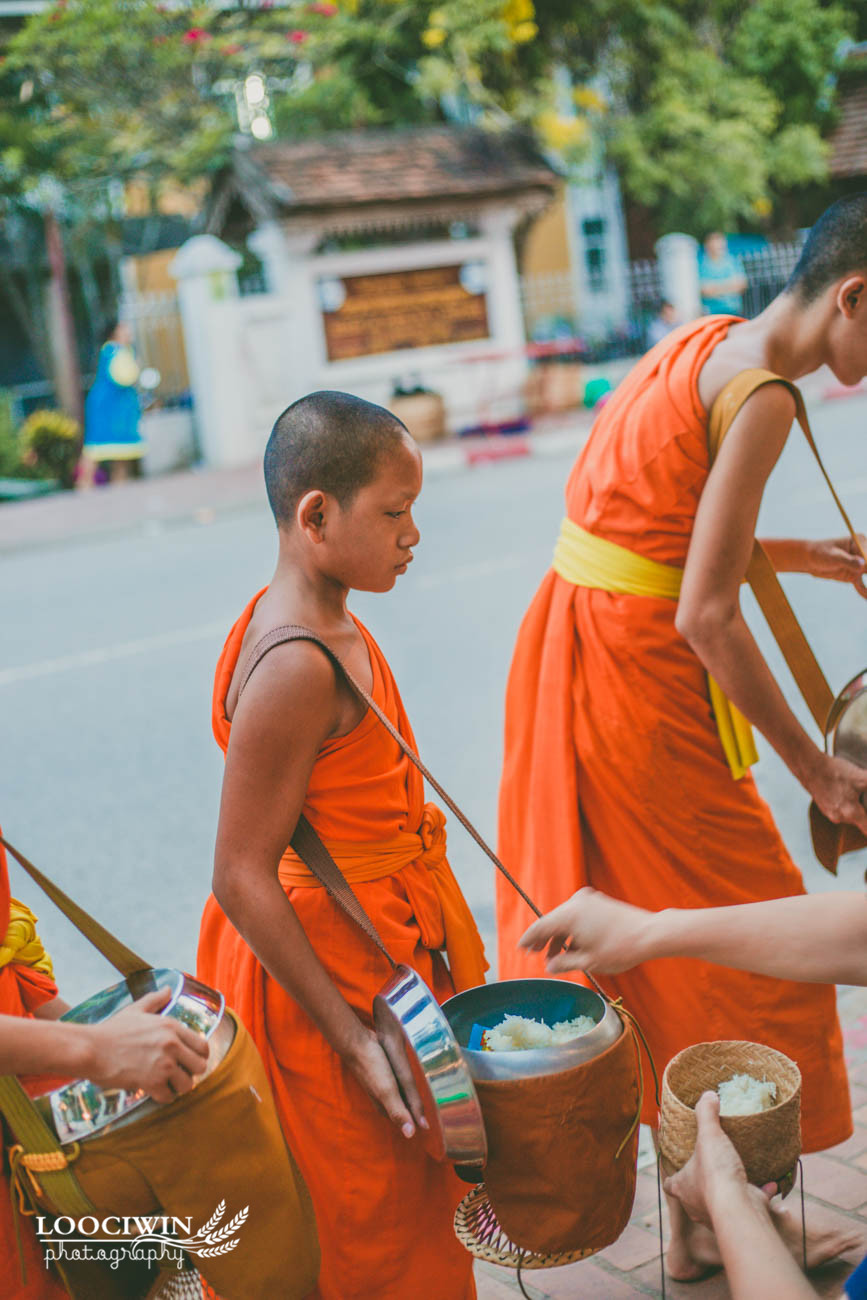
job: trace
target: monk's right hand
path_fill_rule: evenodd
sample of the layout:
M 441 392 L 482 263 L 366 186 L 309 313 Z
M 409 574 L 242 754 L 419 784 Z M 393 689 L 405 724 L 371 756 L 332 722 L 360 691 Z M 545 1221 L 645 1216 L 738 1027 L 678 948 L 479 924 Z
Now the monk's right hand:
M 413 1137 L 417 1127 L 428 1128 L 402 1043 L 382 1044 L 374 1033 L 366 1030 L 361 1040 L 346 1059 L 349 1066 L 362 1086 L 387 1117 L 398 1127 L 406 1138 Z
M 863 801 L 867 796 L 867 770 L 840 758 L 820 753 L 814 771 L 805 785 L 818 807 L 834 824 L 853 824 L 867 834 L 867 812 Z
M 574 970 L 594 970 L 600 973 L 616 974 L 640 963 L 647 955 L 645 948 L 652 913 L 612 898 L 588 886 L 578 891 L 568 900 L 532 924 L 520 939 L 519 946 L 537 952 L 547 948 L 546 968 L 554 974 Z
M 141 1089 L 159 1102 L 167 1103 L 192 1088 L 194 1076 L 203 1074 L 208 1060 L 208 1045 L 204 1037 L 173 1018 L 154 1014 L 165 1006 L 171 995 L 169 988 L 148 994 L 101 1024 L 81 1028 L 90 1038 L 86 1076 L 103 1088 Z

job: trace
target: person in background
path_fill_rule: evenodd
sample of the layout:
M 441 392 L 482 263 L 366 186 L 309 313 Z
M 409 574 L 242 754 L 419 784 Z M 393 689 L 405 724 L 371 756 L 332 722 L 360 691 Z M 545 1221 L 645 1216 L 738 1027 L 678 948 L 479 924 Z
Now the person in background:
M 668 300 L 661 302 L 658 313 L 648 327 L 646 339 L 648 349 L 652 348 L 671 332 L 679 323 L 675 306 Z
M 706 238 L 698 258 L 699 284 L 704 314 L 722 314 L 740 316 L 743 310 L 743 294 L 747 286 L 747 282 L 740 259 L 730 253 L 725 235 L 720 232 L 712 232 Z
M 128 323 L 115 321 L 108 328 L 100 351 L 96 377 L 85 402 L 85 430 L 80 472 L 81 487 L 93 486 L 96 467 L 101 462 L 109 462 L 111 483 L 127 479 L 132 464 L 141 460 L 147 448 L 139 430 L 140 404 L 136 386 L 139 376 L 139 368 L 132 350 L 132 334 Z

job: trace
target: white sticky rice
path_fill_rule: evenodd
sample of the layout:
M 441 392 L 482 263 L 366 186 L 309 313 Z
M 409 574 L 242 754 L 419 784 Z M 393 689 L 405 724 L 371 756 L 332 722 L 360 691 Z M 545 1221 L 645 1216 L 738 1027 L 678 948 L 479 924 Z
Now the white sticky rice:
M 731 1078 L 720 1083 L 717 1089 L 720 1099 L 720 1115 L 725 1116 L 745 1115 L 759 1113 L 768 1109 L 776 1104 L 777 1087 L 775 1083 L 766 1079 L 759 1080 L 748 1074 L 735 1074 Z
M 537 1020 L 508 1013 L 499 1024 L 483 1033 L 483 1050 L 494 1051 L 524 1050 L 559 1045 L 572 1040 L 592 1030 L 596 1023 L 592 1017 L 583 1015 L 549 1026 Z

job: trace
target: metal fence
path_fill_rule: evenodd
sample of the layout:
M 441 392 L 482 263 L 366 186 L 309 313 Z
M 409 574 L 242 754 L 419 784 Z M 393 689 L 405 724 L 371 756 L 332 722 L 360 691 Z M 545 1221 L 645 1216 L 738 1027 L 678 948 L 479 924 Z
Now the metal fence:
M 152 367 L 159 371 L 161 378 L 156 394 L 161 403 L 170 405 L 188 398 L 190 385 L 187 367 L 182 324 L 176 294 L 170 292 L 140 293 L 124 296 L 119 305 L 119 315 L 131 325 L 137 359 L 141 368 Z
M 629 262 L 627 273 L 628 307 L 625 319 L 611 329 L 605 338 L 589 338 L 582 328 L 580 304 L 573 279 L 567 271 L 525 276 L 521 280 L 521 298 L 527 338 L 533 340 L 574 340 L 576 351 L 593 360 L 604 360 L 614 357 L 636 355 L 645 349 L 648 326 L 660 309 L 664 296 L 658 263 L 654 258 Z M 740 256 L 748 283 L 743 302 L 743 314 L 751 318 L 760 313 L 784 287 L 800 255 L 803 241 L 770 244 Z
M 748 283 L 744 296 L 744 315 L 751 318 L 760 313 L 784 287 L 801 253 L 803 241 L 772 244 L 740 256 Z

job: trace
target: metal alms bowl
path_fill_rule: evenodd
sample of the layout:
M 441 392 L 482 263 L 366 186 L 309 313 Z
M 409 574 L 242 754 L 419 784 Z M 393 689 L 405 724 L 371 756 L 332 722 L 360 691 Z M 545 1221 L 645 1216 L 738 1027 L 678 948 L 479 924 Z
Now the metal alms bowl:
M 837 757 L 843 758 L 863 768 L 867 768 L 867 669 L 856 676 L 840 691 L 831 707 L 825 729 L 825 750 Z
M 487 1141 L 477 1094 L 459 1046 L 437 1000 L 422 978 L 406 965 L 399 965 L 391 978 L 374 1000 L 373 1011 L 376 1030 L 385 1051 L 393 1059 L 395 1052 L 402 1052 L 408 1061 L 421 1099 L 430 1130 L 422 1135 L 428 1153 L 436 1160 L 449 1160 L 466 1169 L 481 1170 L 487 1158 Z
M 473 1080 L 510 1080 L 561 1072 L 588 1061 L 606 1050 L 623 1033 L 623 1023 L 613 1007 L 594 991 L 578 984 L 550 978 L 530 978 L 497 982 L 470 989 L 454 996 L 443 1005 L 443 1011 L 461 1048 Z M 499 1024 L 507 1014 L 521 1015 L 551 1025 L 585 1014 L 597 1021 L 593 1029 L 573 1040 L 551 1047 L 500 1052 L 477 1050 L 469 1046 L 475 1025 L 487 1030 Z
M 234 1038 L 235 1028 L 231 1017 L 225 1015 L 224 996 L 179 970 L 160 968 L 143 971 L 100 991 L 61 1016 L 63 1021 L 87 1025 L 100 1024 L 147 994 L 168 987 L 171 991 L 170 1000 L 158 1014 L 175 1018 L 203 1036 L 209 1043 L 208 1065 L 196 1083 L 208 1075 L 225 1056 Z M 34 1103 L 52 1128 L 61 1144 L 81 1141 L 137 1120 L 157 1109 L 158 1103 L 141 1090 L 103 1089 L 89 1080 L 79 1079 L 33 1099 Z

